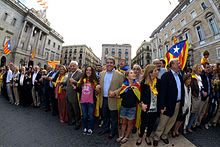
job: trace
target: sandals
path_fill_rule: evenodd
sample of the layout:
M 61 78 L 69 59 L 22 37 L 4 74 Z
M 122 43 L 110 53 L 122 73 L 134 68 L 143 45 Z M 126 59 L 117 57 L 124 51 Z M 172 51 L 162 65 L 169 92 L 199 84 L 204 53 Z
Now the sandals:
M 190 129 L 186 130 L 190 133 L 194 132 Z
M 126 143 L 128 140 L 128 138 L 124 138 L 119 142 L 122 144 Z
M 122 142 L 120 141 L 125 137 L 120 136 L 122 137 L 117 138 L 116 141 L 116 142 L 120 143 L 118 142 Z

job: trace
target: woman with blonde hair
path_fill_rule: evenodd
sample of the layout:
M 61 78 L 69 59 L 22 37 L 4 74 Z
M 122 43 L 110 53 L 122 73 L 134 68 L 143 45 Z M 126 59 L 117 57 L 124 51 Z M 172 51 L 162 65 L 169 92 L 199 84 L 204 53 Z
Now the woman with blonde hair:
M 58 100 L 58 106 L 60 118 L 60 122 L 63 123 L 68 122 L 68 118 L 66 104 L 66 90 L 62 88 L 61 82 L 62 83 L 66 75 L 67 70 L 65 66 L 63 65 L 62 65 L 59 70 L 60 70 L 60 73 L 56 81 L 56 83 L 54 83 L 55 87 L 56 87 L 55 90 L 55 95 Z
M 115 142 L 126 143 L 128 140 L 128 138 L 132 129 L 135 117 L 137 110 L 137 106 L 136 108 L 137 103 L 140 103 L 140 84 L 135 80 L 136 76 L 133 70 L 127 70 L 125 73 L 125 78 L 124 82 L 120 91 L 120 98 L 122 98 L 121 106 L 120 111 L 120 118 L 122 119 L 121 136 L 115 140 L 117 141 Z
M 142 107 L 141 116 L 141 123 L 139 131 L 139 138 L 136 143 L 136 145 L 140 145 L 142 143 L 142 139 L 145 131 L 146 126 L 147 128 L 146 136 L 145 140 L 148 145 L 150 145 L 152 144 L 150 138 L 150 136 L 153 130 L 153 128 L 155 124 L 157 116 L 159 115 L 158 110 L 158 104 L 159 98 L 158 100 L 159 94 L 159 86 L 160 82 L 158 78 L 158 71 L 156 66 L 152 64 L 150 64 L 146 66 L 141 82 L 141 99 L 140 99 Z
M 191 128 L 193 124 L 193 127 L 196 127 L 197 122 L 199 117 L 198 114 L 199 110 L 199 106 L 201 102 L 201 91 L 203 87 L 202 80 L 200 76 L 201 70 L 201 66 L 197 64 L 195 64 L 192 69 L 192 75 L 191 86 L 192 102 L 192 107 L 191 114 L 188 125 L 186 128 L 187 131 L 191 133 L 192 132 Z

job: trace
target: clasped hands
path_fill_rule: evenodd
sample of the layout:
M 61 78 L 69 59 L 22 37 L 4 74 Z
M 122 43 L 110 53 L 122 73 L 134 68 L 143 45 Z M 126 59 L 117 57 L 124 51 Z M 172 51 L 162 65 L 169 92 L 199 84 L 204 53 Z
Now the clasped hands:
M 116 93 L 114 91 L 110 90 L 109 89 L 108 95 L 111 99 L 112 98 L 116 97 Z M 97 92 L 100 91 L 101 87 L 100 85 L 97 85 L 95 89 Z

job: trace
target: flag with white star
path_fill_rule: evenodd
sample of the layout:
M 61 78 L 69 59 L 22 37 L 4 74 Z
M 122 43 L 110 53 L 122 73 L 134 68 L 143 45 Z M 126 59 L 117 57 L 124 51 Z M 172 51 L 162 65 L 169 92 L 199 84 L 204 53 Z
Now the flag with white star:
M 6 55 L 7 55 L 11 52 L 11 48 L 10 39 L 8 39 L 3 48 Z
M 183 40 L 185 41 L 182 41 L 172 46 L 167 52 L 165 56 L 166 65 L 170 63 L 168 62 L 173 58 L 177 58 L 179 61 L 181 65 L 182 70 L 185 66 L 187 60 L 188 52 L 189 43 L 188 40 Z

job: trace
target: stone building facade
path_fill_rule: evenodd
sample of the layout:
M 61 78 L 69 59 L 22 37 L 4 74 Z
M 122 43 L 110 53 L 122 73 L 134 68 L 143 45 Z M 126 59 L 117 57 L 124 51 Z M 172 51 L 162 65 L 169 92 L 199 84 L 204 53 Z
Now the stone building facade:
M 63 42 L 63 37 L 50 27 L 50 24 L 45 15 L 46 12 L 42 11 L 37 11 L 34 9 L 29 9 L 22 3 L 17 0 L 0 0 L 1 9 L 0 10 L 0 44 L 1 62 L 1 66 L 6 65 L 10 62 L 19 67 L 23 66 L 34 65 L 32 66 L 38 65 L 41 67 L 47 65 L 48 59 L 55 60 L 60 60 L 61 53 L 61 49 Z M 4 52 L 3 47 L 5 43 L 9 38 L 11 41 L 11 52 L 8 56 Z M 35 59 L 30 58 L 35 48 Z M 50 44 L 47 43 L 50 42 Z
M 146 42 L 145 39 L 137 50 L 136 52 L 136 56 L 132 59 L 132 67 L 135 64 L 137 64 L 141 66 L 141 68 L 145 68 L 144 67 L 152 62 L 151 57 L 152 52 L 151 49 L 151 44 L 150 42 Z
M 111 56 L 115 58 L 115 62 L 116 62 L 115 64 L 118 69 L 119 65 L 119 62 L 121 58 L 127 59 L 126 60 L 126 62 L 128 66 L 131 66 L 131 45 L 129 44 L 103 44 L 102 47 L 102 56 L 101 60 L 102 64 L 107 64 L 105 62 L 106 57 Z
M 73 60 L 78 62 L 79 68 L 82 68 L 84 64 L 85 65 L 89 65 L 94 67 L 101 62 L 99 58 L 95 55 L 92 49 L 85 45 L 67 45 L 69 46 L 64 46 L 62 47 L 61 64 L 66 65 L 67 65 Z
M 152 59 L 159 58 L 164 58 L 165 53 L 174 45 L 173 36 L 177 39 L 177 43 L 188 38 L 189 42 L 189 52 L 187 62 L 187 66 L 191 66 L 194 64 L 200 64 L 200 63 L 204 50 L 208 50 L 210 53 L 209 59 L 211 63 L 220 62 L 220 0 L 180 0 L 178 5 L 176 7 L 158 27 L 153 32 L 150 37 L 151 38 L 152 52 Z

